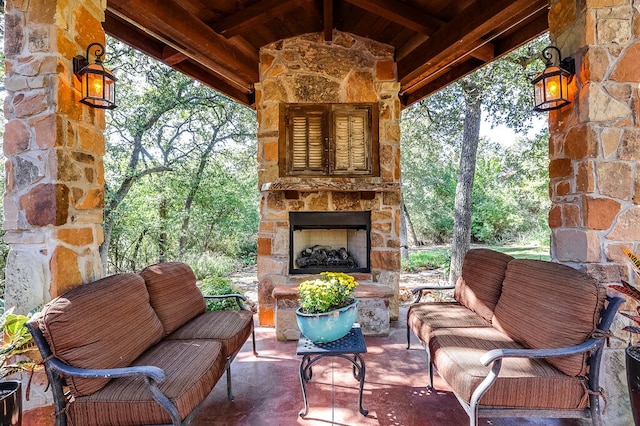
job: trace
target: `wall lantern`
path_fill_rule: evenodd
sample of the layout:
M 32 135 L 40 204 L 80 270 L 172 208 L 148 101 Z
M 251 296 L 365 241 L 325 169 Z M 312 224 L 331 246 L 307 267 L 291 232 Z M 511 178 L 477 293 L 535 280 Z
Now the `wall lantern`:
M 92 43 L 87 48 L 85 57 L 80 55 L 73 58 L 73 70 L 75 74 L 81 82 L 81 86 L 82 98 L 80 102 L 95 108 L 108 109 L 112 109 L 116 108 L 115 101 L 115 85 L 116 79 L 111 72 L 102 65 L 102 59 L 105 54 L 105 49 L 103 45 L 99 43 Z M 89 63 L 90 49 L 95 48 L 93 53 L 96 61 L 92 64 Z
M 569 57 L 562 60 L 560 52 L 558 48 L 554 46 L 548 46 L 542 52 L 542 56 L 547 60 L 545 70 L 533 79 L 535 104 L 534 111 L 540 112 L 558 109 L 570 103 L 568 99 L 568 85 L 572 79 L 575 72 L 575 63 L 573 58 Z

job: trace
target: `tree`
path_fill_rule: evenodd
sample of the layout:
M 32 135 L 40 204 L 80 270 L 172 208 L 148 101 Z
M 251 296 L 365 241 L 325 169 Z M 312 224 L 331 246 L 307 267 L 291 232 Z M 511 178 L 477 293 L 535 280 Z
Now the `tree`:
M 147 193 L 153 199 L 145 207 L 156 205 L 157 216 L 151 219 L 149 211 L 142 211 L 133 222 L 141 226 L 136 230 L 136 239 L 126 238 L 125 248 L 133 247 L 137 256 L 142 256 L 145 238 L 153 238 L 156 242 L 157 261 L 168 259 L 173 240 L 180 240 L 180 252 L 184 253 L 192 205 L 201 184 L 204 171 L 213 156 L 215 147 L 227 143 L 255 145 L 254 117 L 252 112 L 223 96 L 179 73 L 113 40 L 109 40 L 115 72 L 122 77 L 119 81 L 119 92 L 124 94 L 118 101 L 118 108 L 108 115 L 106 137 L 107 153 L 105 157 L 106 191 L 104 242 L 99 250 L 106 271 L 113 237 L 122 240 L 129 227 L 121 222 L 132 207 L 125 202 L 136 186 L 157 185 L 156 190 L 149 194 L 149 188 L 136 190 L 136 194 Z M 189 190 L 182 201 L 178 203 L 177 194 L 184 195 L 183 191 L 173 191 L 165 186 L 174 174 L 187 176 Z M 113 266 L 117 269 L 135 264 L 135 260 L 122 264 L 124 254 L 120 243 Z M 181 217 L 181 236 L 176 238 L 175 218 Z M 151 178 L 155 175 L 163 176 L 160 182 Z M 191 165 L 194 161 L 198 164 L 194 171 Z
M 409 119 L 423 124 L 422 130 L 411 130 L 408 135 L 429 141 L 434 146 L 427 149 L 428 164 L 436 164 L 437 173 L 427 175 L 431 181 L 444 180 L 436 189 L 450 194 L 452 190 L 453 166 L 456 156 L 458 161 L 453 210 L 452 256 L 449 281 L 454 284 L 461 271 L 462 261 L 469 247 L 472 233 L 473 190 L 477 155 L 480 138 L 480 125 L 483 119 L 494 125 L 505 125 L 519 132 L 524 132 L 531 126 L 530 87 L 530 76 L 542 65 L 534 61 L 538 57 L 531 52 L 538 52 L 546 40 L 540 39 L 484 67 L 419 103 L 415 111 L 409 114 Z M 434 191 L 433 187 L 418 191 Z M 414 153 L 410 145 L 409 152 Z M 413 173 L 408 173 L 409 179 Z

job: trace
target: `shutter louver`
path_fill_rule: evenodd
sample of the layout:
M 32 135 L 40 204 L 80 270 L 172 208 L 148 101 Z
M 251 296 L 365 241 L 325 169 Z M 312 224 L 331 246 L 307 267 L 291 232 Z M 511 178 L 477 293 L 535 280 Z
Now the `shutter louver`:
M 368 172 L 369 154 L 368 148 L 369 140 L 367 128 L 368 118 L 368 110 L 358 109 L 338 113 L 334 114 L 335 162 L 334 166 L 336 171 L 343 173 L 352 172 Z
M 314 111 L 307 114 L 302 113 L 294 114 L 291 119 L 290 136 L 290 170 L 295 172 L 314 171 L 322 171 L 324 162 L 323 160 L 324 148 L 323 113 Z

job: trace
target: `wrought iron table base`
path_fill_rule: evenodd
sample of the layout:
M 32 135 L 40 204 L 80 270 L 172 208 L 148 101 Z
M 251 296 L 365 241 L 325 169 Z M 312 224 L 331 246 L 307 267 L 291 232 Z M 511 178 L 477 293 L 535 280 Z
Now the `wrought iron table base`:
M 364 359 L 357 353 L 353 354 L 353 358 L 343 354 L 324 354 L 318 355 L 312 358 L 311 355 L 304 355 L 300 365 L 300 379 L 304 402 L 304 409 L 299 412 L 299 416 L 305 416 L 308 412 L 308 402 L 306 392 L 306 384 L 312 377 L 312 365 L 317 361 L 326 357 L 338 357 L 343 358 L 349 361 L 353 364 L 353 375 L 355 379 L 359 381 L 359 412 L 365 416 L 368 414 L 368 410 L 363 408 L 362 401 L 364 384 L 366 369 Z
M 366 369 L 364 359 L 360 354 L 366 352 L 366 344 L 360 329 L 357 325 L 356 327 L 352 328 L 348 335 L 334 342 L 316 344 L 310 341 L 306 337 L 301 336 L 298 346 L 297 355 L 303 355 L 299 369 L 299 373 L 304 402 L 304 409 L 299 412 L 300 417 L 305 416 L 308 412 L 308 401 L 306 391 L 306 383 L 310 381 L 313 375 L 312 368 L 313 364 L 326 357 L 337 357 L 345 359 L 352 363 L 353 375 L 359 383 L 359 412 L 364 416 L 368 415 L 368 410 L 364 409 L 362 405 L 362 401 Z

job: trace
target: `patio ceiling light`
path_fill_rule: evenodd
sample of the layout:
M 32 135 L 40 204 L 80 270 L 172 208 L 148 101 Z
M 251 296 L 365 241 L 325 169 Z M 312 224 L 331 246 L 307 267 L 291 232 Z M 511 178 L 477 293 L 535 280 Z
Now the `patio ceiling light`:
M 115 85 L 116 79 L 111 72 L 102 65 L 102 59 L 105 54 L 105 49 L 103 45 L 99 43 L 92 43 L 87 48 L 85 57 L 79 55 L 73 58 L 73 70 L 75 74 L 81 82 L 82 98 L 80 102 L 95 108 L 108 109 L 112 109 L 116 108 L 115 101 Z M 94 47 L 95 63 L 89 64 L 90 51 Z
M 570 57 L 561 60 L 560 50 L 554 46 L 548 46 L 542 52 L 542 56 L 547 60 L 545 70 L 533 79 L 535 104 L 534 111 L 540 112 L 558 109 L 570 103 L 568 99 L 568 86 L 572 79 L 575 72 L 575 64 L 574 59 Z

